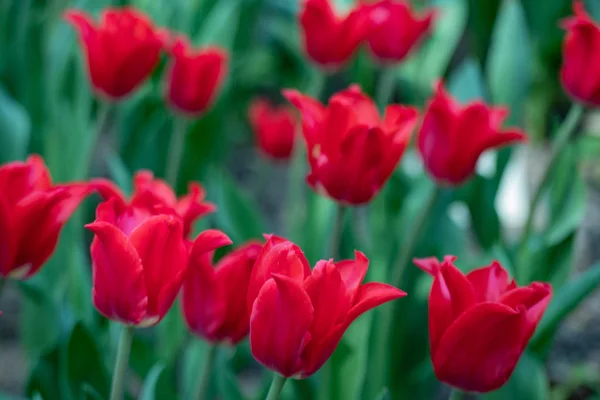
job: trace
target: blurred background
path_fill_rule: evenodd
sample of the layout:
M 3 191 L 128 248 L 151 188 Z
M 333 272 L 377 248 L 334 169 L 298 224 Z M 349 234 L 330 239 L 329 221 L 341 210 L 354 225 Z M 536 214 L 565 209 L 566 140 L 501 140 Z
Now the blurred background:
M 195 45 L 219 45 L 231 54 L 227 80 L 213 108 L 189 128 L 177 190 L 185 193 L 188 180 L 200 181 L 219 210 L 198 225 L 223 229 L 237 244 L 268 231 L 283 234 L 302 246 L 312 264 L 322 256 L 333 213 L 333 202 L 313 195 L 303 183 L 304 166 L 270 161 L 259 156 L 247 116 L 248 104 L 258 95 L 283 103 L 280 88 L 294 88 L 311 93 L 320 75 L 303 54 L 297 20 L 300 0 L 0 0 L 0 163 L 25 158 L 28 153 L 42 153 L 56 182 L 85 179 L 86 164 L 92 166 L 92 176 L 108 176 L 129 192 L 133 172 L 144 167 L 164 177 L 167 148 L 174 121 L 163 100 L 164 59 L 148 84 L 112 112 L 95 150 L 89 136 L 95 127 L 98 103 L 92 94 L 75 31 L 61 19 L 65 9 L 73 7 L 95 14 L 109 5 L 131 5 L 148 14 L 157 25 L 187 34 Z M 398 69 L 394 102 L 423 107 L 436 79 L 444 79 L 451 93 L 463 102 L 477 98 L 511 107 L 509 123 L 526 129 L 530 139 L 528 146 L 488 153 L 480 161 L 476 178 L 456 190 L 445 190 L 436 207 L 436 218 L 417 250 L 420 256 L 456 254 L 467 269 L 488 264 L 494 257 L 509 266 L 527 215 L 530 199 L 548 155 L 549 141 L 571 105 L 558 80 L 563 36 L 558 21 L 571 14 L 571 0 L 412 0 L 416 8 L 434 7 L 441 10 L 432 34 Z M 88 248 L 91 237 L 81 226 L 92 220 L 97 199 L 94 195 L 83 204 L 63 232 L 57 252 L 38 276 L 23 285 L 8 285 L 0 300 L 0 399 L 31 397 L 92 399 L 108 385 L 110 357 L 103 348 L 115 340 L 115 331 L 91 306 Z M 523 280 L 549 280 L 559 289 L 571 274 L 582 273 L 600 257 L 600 117 L 589 112 L 575 140 L 561 156 L 541 212 L 535 222 L 537 231 L 527 257 L 532 267 Z M 532 355 L 526 353 L 507 389 L 486 399 L 580 399 L 600 397 L 600 297 L 589 297 L 552 338 L 539 339 Z M 342 243 L 344 256 L 351 256 L 353 248 L 365 250 L 374 269 L 394 257 L 395 244 L 409 233 L 411 217 L 431 185 L 411 149 L 373 206 L 353 210 L 354 231 L 346 230 Z M 174 388 L 184 394 L 198 375 L 206 346 L 189 338 L 176 312 L 156 327 L 135 337 L 131 365 L 140 388 L 149 372 L 156 374 L 156 398 L 173 398 Z M 433 375 L 427 351 L 426 306 L 429 281 L 416 268 L 408 274 L 408 296 L 395 323 L 399 339 L 390 351 L 397 355 L 389 388 L 392 398 L 434 398 L 441 390 Z M 224 350 L 222 372 L 213 384 L 226 388 L 232 378 L 242 382 L 245 397 L 258 398 L 265 383 L 259 368 L 255 368 L 245 344 L 234 353 Z M 346 68 L 328 77 L 324 91 L 326 96 L 355 82 L 373 96 L 382 72 L 363 48 Z M 368 367 L 354 346 L 367 322 L 349 330 L 348 349 L 340 364 L 348 382 L 347 398 L 364 398 L 359 387 Z M 286 386 L 286 398 L 312 399 L 316 385 L 312 379 Z M 600 0 L 585 1 L 589 13 L 600 19 Z M 353 0 L 335 0 L 340 13 L 352 6 Z M 154 369 L 158 360 L 166 368 Z M 226 399 L 241 395 L 227 392 Z

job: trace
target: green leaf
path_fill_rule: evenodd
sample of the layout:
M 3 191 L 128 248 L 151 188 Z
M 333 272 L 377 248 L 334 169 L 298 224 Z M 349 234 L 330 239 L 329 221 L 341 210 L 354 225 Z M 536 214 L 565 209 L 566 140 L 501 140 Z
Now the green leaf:
M 217 354 L 216 370 L 214 374 L 216 378 L 217 388 L 219 394 L 223 400 L 244 400 L 244 397 L 240 389 L 239 384 L 234 373 L 233 372 L 230 365 L 230 358 L 225 350 L 229 349 L 221 349 Z
M 600 285 L 600 262 L 590 267 L 585 271 L 575 276 L 554 294 L 551 302 L 547 309 L 530 342 L 530 349 L 537 354 L 542 354 L 550 343 L 561 322 L 588 296 L 596 290 Z
M 157 383 L 165 369 L 165 365 L 158 363 L 152 368 L 145 379 L 139 399 L 140 400 L 154 400 L 157 398 L 156 395 Z
M 478 99 L 485 99 L 485 85 L 482 71 L 480 65 L 476 59 L 469 57 L 464 60 L 453 73 L 448 80 L 448 87 L 449 91 L 456 99 L 462 103 L 466 103 Z
M 549 381 L 543 363 L 531 354 L 525 352 L 521 358 L 508 382 L 501 388 L 493 392 L 483 395 L 481 399 L 488 400 L 503 400 L 507 399 L 518 400 L 545 400 L 550 399 Z
M 219 226 L 224 232 L 230 236 L 234 243 L 242 243 L 250 239 L 261 239 L 263 234 L 268 232 L 265 223 L 262 218 L 260 210 L 251 197 L 244 193 L 230 175 L 224 171 L 214 170 L 209 176 L 209 185 L 210 189 L 207 192 L 209 196 L 213 196 L 214 202 L 219 205 L 217 212 L 214 215 Z
M 103 361 L 103 356 L 98 345 L 90 332 L 83 324 L 79 323 L 74 327 L 69 340 L 67 350 L 68 359 L 67 364 L 67 371 L 71 388 L 78 398 L 82 391 L 82 387 L 85 383 L 90 386 L 104 398 L 108 396 L 110 384 L 110 380 L 108 372 L 105 368 Z
M 522 124 L 524 106 L 532 76 L 532 71 L 531 67 L 533 55 L 532 46 L 524 13 L 519 0 L 504 0 L 494 27 L 492 41 L 489 51 L 486 68 L 491 97 L 494 103 L 510 106 L 511 114 L 508 120 L 510 124 Z
M 423 90 L 430 90 L 431 86 L 435 80 L 442 77 L 447 69 L 467 25 L 468 13 L 468 5 L 466 0 L 436 0 L 431 4 L 439 10 L 438 19 L 435 24 L 431 37 L 421 47 L 420 51 L 408 60 L 398 69 L 401 77 L 405 77 L 410 82 L 418 82 L 419 88 Z
M 167 365 L 171 365 L 175 362 L 185 340 L 187 335 L 187 331 L 180 308 L 179 300 L 177 300 L 157 327 L 157 351 L 159 359 Z
M 54 347 L 53 349 L 36 359 L 34 366 L 28 378 L 25 390 L 25 394 L 29 397 L 39 394 L 45 400 L 61 400 L 71 398 L 65 393 L 64 388 L 68 389 L 67 375 L 62 373 L 61 374 L 60 351 L 59 347 Z
M 240 2 L 236 0 L 219 0 L 212 9 L 206 18 L 200 31 L 194 37 L 194 43 L 201 45 L 218 45 L 227 50 L 232 50 L 233 44 L 240 18 Z
M 182 389 L 185 399 L 193 399 L 198 380 L 202 378 L 203 371 L 205 367 L 206 359 L 209 349 L 209 344 L 200 340 L 191 340 L 183 352 Z
M 106 161 L 109 171 L 110 175 L 112 179 L 123 191 L 127 195 L 133 192 L 132 183 L 132 175 L 128 168 L 118 154 L 112 151 L 106 156 Z
M 2 145 L 0 148 L 0 164 L 12 160 L 21 160 L 25 158 L 29 142 L 31 125 L 30 118 L 26 109 L 20 104 L 10 97 L 10 96 L 0 85 L 0 142 Z
M 498 186 L 496 179 L 485 178 L 477 174 L 469 183 L 471 194 L 467 201 L 471 217 L 472 226 L 475 234 L 480 244 L 484 249 L 488 249 L 500 240 L 501 231 L 500 230 L 500 221 L 495 207 L 495 203 Z

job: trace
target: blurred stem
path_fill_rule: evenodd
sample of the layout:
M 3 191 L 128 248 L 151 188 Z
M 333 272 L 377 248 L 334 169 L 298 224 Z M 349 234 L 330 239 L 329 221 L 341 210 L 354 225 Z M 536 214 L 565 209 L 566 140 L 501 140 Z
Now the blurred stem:
M 123 326 L 121 332 L 118 347 L 115 365 L 113 375 L 111 392 L 110 396 L 110 400 L 122 400 L 123 398 L 124 389 L 126 378 L 133 333 L 134 328 L 130 326 Z
M 6 284 L 6 279 L 0 277 L 0 298 L 1 298 L 5 284 Z
M 515 273 L 521 269 L 519 267 L 523 259 L 526 247 L 532 233 L 534 218 L 540 201 L 545 189 L 549 182 L 553 168 L 562 152 L 564 151 L 577 127 L 584 113 L 585 109 L 581 104 L 574 103 L 571 107 L 565 119 L 557 131 L 551 150 L 550 156 L 546 167 L 542 174 L 540 181 L 534 194 L 529 209 L 528 215 L 520 243 L 517 260 L 517 268 Z
M 91 167 L 94 155 L 97 151 L 98 146 L 103 133 L 107 128 L 107 126 L 114 108 L 114 104 L 104 101 L 100 101 L 98 104 L 98 108 L 96 116 L 96 121 L 87 150 L 86 156 L 84 160 L 85 170 L 83 178 L 84 180 L 91 174 Z
M 431 213 L 434 206 L 441 193 L 440 187 L 436 185 L 433 191 L 426 200 L 420 213 L 416 216 L 414 224 L 404 244 L 401 248 L 395 263 L 392 264 L 392 278 L 390 281 L 391 284 L 399 288 L 401 287 L 405 269 L 408 264 L 421 237 L 425 228 L 428 218 Z
M 463 391 L 456 389 L 452 388 L 448 400 L 464 400 L 465 398 L 465 394 Z
M 339 203 L 337 206 L 336 212 L 330 245 L 329 257 L 335 259 L 340 256 L 340 249 L 341 241 L 344 225 L 344 219 L 347 208 Z
M 166 180 L 176 191 L 176 186 L 185 143 L 185 138 L 189 124 L 188 120 L 182 117 L 174 119 L 174 125 L 171 139 L 169 147 L 169 150 L 166 167 Z
M 208 351 L 202 376 L 194 393 L 194 399 L 209 399 L 210 384 L 212 379 L 216 358 L 217 353 L 218 345 L 214 344 L 211 344 Z
M 308 93 L 314 98 L 318 100 L 324 95 L 324 91 L 326 84 L 328 76 L 326 72 L 319 70 L 314 73 L 314 76 L 310 84 L 310 89 L 309 87 Z
M 392 65 L 384 67 L 380 76 L 377 84 L 376 95 L 376 102 L 380 110 L 384 110 L 387 105 L 393 97 L 396 85 L 396 68 Z
M 269 391 L 265 400 L 276 400 L 278 399 L 282 389 L 287 379 L 287 378 L 283 376 L 276 373 L 275 372 Z

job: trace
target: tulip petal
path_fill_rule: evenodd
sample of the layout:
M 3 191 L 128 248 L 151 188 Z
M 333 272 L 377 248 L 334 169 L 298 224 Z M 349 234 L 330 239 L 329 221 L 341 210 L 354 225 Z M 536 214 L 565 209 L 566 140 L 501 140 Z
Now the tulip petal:
M 96 222 L 85 226 L 96 234 L 91 247 L 91 256 L 93 263 L 93 283 L 92 296 L 94 305 L 100 313 L 108 318 L 128 324 L 136 325 L 141 322 L 145 315 L 148 302 L 141 261 L 135 249 L 129 242 L 126 236 L 115 226 L 105 222 Z
M 285 275 L 301 283 L 311 274 L 310 267 L 306 258 L 300 248 L 292 242 L 276 236 L 270 236 L 259 254 L 253 269 L 248 289 L 247 300 L 248 310 L 250 314 L 254 302 L 261 288 L 266 281 L 270 279 L 273 273 Z
M 127 203 L 127 199 L 121 189 L 111 181 L 107 179 L 101 178 L 98 178 L 90 180 L 89 185 L 91 189 L 97 191 L 100 196 L 106 201 L 112 198 L 116 198 L 119 203 L 123 205 Z
M 462 314 L 447 330 L 441 339 L 435 351 L 432 350 L 432 359 L 436 375 L 439 380 L 465 391 L 486 392 L 497 389 L 507 381 L 512 373 L 527 343 L 526 335 L 527 331 L 525 308 L 516 311 L 505 305 L 496 303 L 480 303 Z
M 209 341 L 217 341 L 220 339 L 216 335 L 222 324 L 225 319 L 227 303 L 226 305 L 227 300 L 218 284 L 211 260 L 212 255 L 208 253 L 198 253 L 190 255 L 188 267 L 182 290 L 182 305 L 184 317 L 190 330 L 197 335 Z
M 314 146 L 320 142 L 320 125 L 324 118 L 325 117 L 326 109 L 319 101 L 294 90 L 287 89 L 282 91 L 283 96 L 301 113 L 302 119 L 302 127 L 303 135 L 307 145 L 307 148 L 312 152 Z
M 471 284 L 477 297 L 477 302 L 482 302 L 486 301 L 495 302 L 507 291 L 515 288 L 516 284 L 514 280 L 510 280 L 508 273 L 497 261 L 493 261 L 491 265 L 487 267 L 474 270 L 467 274 L 467 278 Z
M 550 285 L 546 283 L 535 282 L 527 286 L 514 289 L 505 293 L 499 300 L 499 302 L 514 309 L 524 306 L 527 310 L 527 321 L 529 326 L 529 330 L 527 336 L 527 340 L 531 337 L 551 300 L 552 296 L 552 289 Z
M 311 338 L 308 332 L 309 327 L 312 322 L 314 310 L 308 295 L 302 287 L 301 283 L 287 276 L 274 274 L 273 278 L 266 281 L 260 290 L 253 305 L 250 320 L 250 346 L 254 358 L 266 367 L 288 377 L 292 376 L 300 372 L 302 366 L 300 358 L 301 353 Z
M 367 311 L 378 306 L 390 301 L 403 297 L 407 295 L 405 292 L 393 286 L 376 282 L 370 282 L 360 286 L 355 302 L 345 318 L 346 329 L 354 320 Z
M 187 250 L 183 241 L 182 224 L 179 220 L 169 215 L 159 215 L 149 218 L 131 232 L 130 241 L 140 257 L 143 268 L 143 273 L 148 299 L 147 314 L 144 319 L 151 320 L 157 318 L 156 323 L 163 317 L 172 305 L 182 285 L 187 265 Z
M 359 287 L 365 278 L 369 265 L 369 261 L 365 254 L 359 251 L 355 251 L 355 260 L 344 260 L 334 264 L 344 283 L 351 303 L 354 303 L 354 300 L 358 292 Z
M 231 239 L 227 235 L 222 232 L 218 230 L 213 229 L 209 229 L 200 233 L 196 238 L 193 243 L 190 256 L 193 257 L 200 257 L 202 254 L 210 252 L 218 248 L 226 246 L 232 244 Z
M 182 217 L 184 224 L 184 236 L 188 237 L 192 229 L 193 223 L 198 219 L 212 212 L 216 211 L 216 206 L 209 202 L 204 202 L 205 192 L 202 186 L 197 183 L 193 182 L 189 184 L 189 193 L 181 198 L 177 203 L 175 208 L 178 214 Z

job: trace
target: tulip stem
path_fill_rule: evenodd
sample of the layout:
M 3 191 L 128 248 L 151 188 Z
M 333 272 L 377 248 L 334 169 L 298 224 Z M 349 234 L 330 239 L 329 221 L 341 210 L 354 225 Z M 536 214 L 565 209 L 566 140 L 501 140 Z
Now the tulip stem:
M 465 398 L 465 393 L 460 390 L 456 389 L 451 389 L 451 391 L 448 400 L 464 400 Z
M 441 189 L 437 185 L 426 200 L 420 213 L 416 216 L 415 221 L 409 234 L 401 248 L 395 263 L 392 266 L 392 278 L 390 282 L 397 287 L 401 287 L 405 269 L 408 264 L 421 237 L 426 225 L 428 218 L 431 213 L 434 206 L 441 194 Z
M 201 379 L 197 388 L 194 393 L 194 399 L 209 399 L 210 386 L 214 370 L 218 346 L 215 344 L 211 344 L 206 355 L 206 359 L 204 368 Z
M 546 167 L 543 172 L 536 190 L 534 193 L 529 209 L 528 217 L 525 225 L 520 243 L 517 260 L 517 266 L 519 267 L 523 260 L 526 247 L 532 233 L 535 214 L 545 188 L 549 182 L 553 168 L 559 156 L 561 155 L 568 144 L 571 137 L 575 131 L 584 113 L 585 109 L 581 104 L 574 103 L 571 107 L 565 119 L 557 131 L 551 150 L 550 156 Z M 521 269 L 518 267 L 515 273 Z
M 124 388 L 125 384 L 130 351 L 133 337 L 133 327 L 129 326 L 123 326 L 121 331 L 113 375 L 111 392 L 110 396 L 110 400 L 122 400 L 123 398 Z
M 83 173 L 84 173 L 83 179 L 87 178 L 90 174 L 93 159 L 96 152 L 103 133 L 106 130 L 112 114 L 114 107 L 111 103 L 100 101 L 98 104 L 98 109 L 96 115 L 95 125 L 92 130 L 92 134 L 90 135 L 86 150 L 83 152 L 84 158 L 82 164 L 80 164 L 84 169 Z M 102 153 L 101 157 L 105 156 Z
M 5 284 L 6 284 L 6 279 L 0 277 L 0 299 L 2 294 Z
M 265 400 L 276 400 L 278 399 L 282 389 L 287 379 L 287 378 L 283 376 L 278 374 L 274 374 L 274 375 L 269 391 Z
M 345 215 L 347 208 L 341 204 L 336 207 L 336 214 L 332 234 L 331 238 L 329 256 L 334 259 L 338 258 L 340 255 L 340 248 L 344 225 L 344 221 Z
M 376 92 L 376 102 L 380 110 L 384 110 L 387 105 L 393 97 L 395 91 L 396 85 L 396 70 L 393 65 L 388 67 L 384 67 L 378 80 Z
M 172 186 L 175 191 L 180 167 L 182 159 L 186 135 L 188 127 L 188 120 L 184 118 L 176 118 L 173 123 L 173 130 L 169 146 L 169 149 L 166 167 L 166 173 L 165 177 L 167 182 Z

